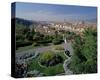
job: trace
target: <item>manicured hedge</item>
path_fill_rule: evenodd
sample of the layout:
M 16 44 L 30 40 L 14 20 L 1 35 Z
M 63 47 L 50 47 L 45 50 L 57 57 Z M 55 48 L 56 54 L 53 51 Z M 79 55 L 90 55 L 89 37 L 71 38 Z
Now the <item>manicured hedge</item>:
M 64 40 L 58 39 L 54 39 L 52 42 L 54 45 L 61 44 L 63 41 Z
M 16 41 L 16 48 L 20 47 L 29 46 L 27 45 L 32 45 L 32 42 L 26 41 Z
M 37 42 L 40 44 L 44 44 L 53 42 L 50 40 L 42 40 Z

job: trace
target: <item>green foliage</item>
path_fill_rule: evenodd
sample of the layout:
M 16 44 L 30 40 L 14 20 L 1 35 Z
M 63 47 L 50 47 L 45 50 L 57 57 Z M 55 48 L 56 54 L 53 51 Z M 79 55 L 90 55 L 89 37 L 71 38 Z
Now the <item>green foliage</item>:
M 47 45 L 49 44 L 47 43 L 52 43 L 56 45 L 57 44 L 61 44 L 63 41 L 63 37 L 61 35 L 60 36 L 56 30 L 55 35 L 48 35 L 42 34 L 39 32 L 35 32 L 34 30 L 34 26 L 31 30 L 29 26 L 24 26 L 26 25 L 16 23 L 16 43 L 18 43 L 17 47 L 21 47 L 25 46 L 23 43 L 27 44 L 25 45 L 28 46 L 27 43 L 28 41 L 29 43 L 33 42 L 33 46 Z
M 96 31 L 90 29 L 89 31 L 89 29 L 85 31 L 85 36 L 86 36 L 84 40 L 85 40 L 85 44 L 84 42 L 83 47 L 82 53 L 83 52 L 85 57 L 88 59 L 96 59 L 97 57 L 97 38 Z M 95 34 L 95 35 L 94 36 L 94 34 Z M 87 55 L 87 53 L 88 53 L 88 54 Z
M 25 35 L 25 39 L 30 40 L 28 41 L 33 41 L 33 34 L 31 32 L 27 32 Z
M 61 63 L 49 67 L 42 67 L 39 65 L 40 58 L 42 57 L 42 53 L 39 55 L 40 56 L 32 60 L 28 65 L 28 71 L 36 70 L 44 74 L 44 76 L 54 76 L 54 75 L 61 74 L 61 73 L 64 73 L 63 64 Z M 66 59 L 65 55 L 63 53 L 58 53 L 59 55 L 62 56 L 63 59 Z M 52 51 L 49 52 L 48 50 L 47 53 L 49 53 L 52 52 Z M 54 52 L 53 52 L 54 53 Z M 46 53 L 45 54 L 46 54 Z M 51 53 L 52 54 L 52 53 Z M 38 76 L 38 75 L 37 76 Z
M 66 33 L 65 31 L 65 36 L 67 39 L 68 40 L 75 39 L 76 35 L 74 32 L 67 31 Z
M 54 48 L 56 50 L 64 50 L 64 47 L 63 47 L 59 45 L 55 45 Z
M 46 42 L 48 41 L 52 42 L 53 38 L 53 36 L 49 35 L 45 35 L 43 39 L 43 41 L 47 41 Z M 49 43 L 50 42 L 48 42 L 48 43 Z
M 70 65 L 70 69 L 73 70 L 74 73 L 96 73 L 97 71 L 97 35 L 95 34 L 97 34 L 96 30 L 90 29 L 91 28 L 87 29 L 86 29 L 84 33 L 84 38 L 82 38 L 78 36 L 75 38 L 75 43 L 73 44 L 74 54 L 72 57 L 72 60 Z
M 63 65 L 61 63 L 54 66 L 48 67 L 41 67 L 38 63 L 38 59 L 35 59 L 32 61 L 31 62 L 28 66 L 28 71 L 35 70 L 37 70 L 43 73 L 45 77 L 46 76 L 52 76 L 62 73 L 64 73 Z M 37 74 L 37 76 L 38 76 L 38 75 Z
M 40 45 L 36 42 L 33 42 L 32 46 L 38 46 Z
M 28 46 L 20 47 L 15 51 L 18 53 L 26 50 L 33 49 L 34 49 L 34 46 L 30 45 Z
M 36 32 L 33 37 L 33 41 L 37 42 L 43 40 L 44 35 L 39 33 L 40 32 Z
M 16 41 L 23 41 L 25 38 L 22 34 L 16 34 Z
M 42 54 L 40 60 L 41 61 L 47 61 L 51 59 L 55 56 L 55 53 L 51 51 L 47 51 L 43 53 Z
M 97 61 L 92 59 L 90 61 L 90 59 L 83 65 L 85 65 L 84 69 L 84 73 L 89 73 L 87 72 L 92 73 L 96 73 L 97 71 Z
M 30 26 L 24 26 L 26 25 L 16 23 L 15 27 L 16 25 L 15 30 L 16 28 L 15 32 L 16 30 L 16 50 L 19 46 L 20 47 L 28 46 L 32 44 L 34 34 L 34 30 L 31 31 L 29 27 Z
M 16 48 L 21 47 L 27 46 L 32 44 L 32 42 L 26 41 L 16 41 Z
M 60 63 L 61 64 L 57 64 L 57 65 L 45 68 L 44 72 L 46 76 L 53 76 L 59 74 L 64 73 L 63 65 Z
M 55 38 L 56 39 L 53 39 L 52 43 L 55 45 L 60 44 L 64 41 L 63 40 Z
M 49 66 L 53 66 L 63 62 L 63 57 L 58 54 L 55 53 L 51 51 L 47 51 L 43 53 L 42 53 L 40 57 L 40 63 L 43 65 L 48 67 Z

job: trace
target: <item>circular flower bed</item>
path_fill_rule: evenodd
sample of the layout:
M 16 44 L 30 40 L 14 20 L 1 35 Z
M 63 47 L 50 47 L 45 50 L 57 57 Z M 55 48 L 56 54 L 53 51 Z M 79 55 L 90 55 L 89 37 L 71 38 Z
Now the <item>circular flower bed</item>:
M 63 61 L 62 55 L 61 57 L 59 54 L 58 54 L 52 51 L 47 51 L 43 53 L 41 53 L 39 60 L 40 64 L 47 67 L 56 65 L 57 64 L 64 62 Z

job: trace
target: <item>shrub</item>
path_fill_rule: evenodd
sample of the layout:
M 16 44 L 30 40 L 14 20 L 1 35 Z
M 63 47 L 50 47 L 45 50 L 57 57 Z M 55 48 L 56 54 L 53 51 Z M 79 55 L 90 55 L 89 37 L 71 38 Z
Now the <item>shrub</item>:
M 64 48 L 62 46 L 58 45 L 53 47 L 55 48 L 53 49 L 58 50 L 64 50 Z
M 16 47 L 19 48 L 17 47 L 22 47 L 27 46 L 32 44 L 32 42 L 28 41 L 16 41 Z
M 53 39 L 52 43 L 55 45 L 60 44 L 63 42 L 62 40 L 58 39 Z
M 43 65 L 48 67 L 49 66 L 53 66 L 59 63 L 63 62 L 63 59 L 60 55 L 55 53 L 51 51 L 47 51 L 43 53 L 40 55 L 40 60 L 39 60 L 42 66 Z
M 40 45 L 36 42 L 35 42 L 31 45 L 34 46 L 38 46 Z
M 46 44 L 52 42 L 51 40 L 40 40 L 42 41 L 38 41 L 38 43 L 42 44 Z
M 89 28 L 90 29 L 86 29 L 83 34 L 85 34 L 83 36 L 85 37 L 82 38 L 79 36 L 78 35 L 75 39 L 75 43 L 73 44 L 74 54 L 72 57 L 72 60 L 70 66 L 71 70 L 75 73 L 96 73 L 97 71 L 97 34 L 96 36 L 97 32 L 96 31 Z

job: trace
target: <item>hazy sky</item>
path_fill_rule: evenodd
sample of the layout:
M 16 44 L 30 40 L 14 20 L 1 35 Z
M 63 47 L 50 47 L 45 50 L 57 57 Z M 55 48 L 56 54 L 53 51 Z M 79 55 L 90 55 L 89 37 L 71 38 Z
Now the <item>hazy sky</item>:
M 64 21 L 64 19 L 67 21 L 82 20 L 92 19 L 96 19 L 97 15 L 97 8 L 95 7 L 88 7 L 76 6 L 60 5 L 44 4 L 28 3 L 16 3 L 16 17 L 23 18 L 30 20 L 49 21 Z

